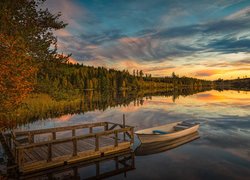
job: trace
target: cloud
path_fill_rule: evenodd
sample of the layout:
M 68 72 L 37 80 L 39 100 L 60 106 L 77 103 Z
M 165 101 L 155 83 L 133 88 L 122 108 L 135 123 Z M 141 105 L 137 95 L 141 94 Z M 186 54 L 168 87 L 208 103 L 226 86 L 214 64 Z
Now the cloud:
M 250 7 L 247 7 L 243 9 L 232 14 L 227 17 L 226 18 L 226 19 L 231 20 L 243 18 L 249 18 L 250 14 Z
M 74 56 L 81 60 L 102 59 L 111 59 L 118 62 L 121 59 L 135 59 L 138 61 L 151 61 L 160 62 L 178 57 L 190 56 L 198 53 L 211 52 L 228 53 L 243 52 L 247 52 L 250 47 L 250 40 L 243 38 L 241 39 L 238 37 L 240 32 L 249 30 L 250 26 L 248 15 L 249 8 L 245 9 L 228 16 L 221 20 L 211 21 L 202 23 L 178 26 L 179 27 L 162 28 L 160 29 L 156 28 L 142 29 L 134 33 L 134 36 L 130 36 L 121 29 L 111 28 L 97 32 L 85 32 L 78 36 L 71 37 L 69 32 L 67 31 L 58 32 L 59 40 L 66 44 L 67 51 L 71 50 Z M 181 16 L 184 14 L 177 11 L 180 7 L 176 7 L 174 12 Z M 70 5 L 69 8 L 77 12 L 80 11 L 74 6 Z M 163 19 L 169 21 L 172 16 L 167 17 L 164 15 Z M 94 49 L 89 49 L 89 46 L 97 47 Z M 61 5 L 62 8 L 67 9 L 65 5 Z M 70 11 L 67 15 L 73 16 Z M 61 4 L 66 4 L 67 0 Z M 80 15 L 76 13 L 77 18 Z
M 69 26 L 65 29 L 57 32 L 59 50 L 73 54 L 71 58 L 89 65 L 123 68 L 138 68 L 154 75 L 164 75 L 175 70 L 180 71 L 180 75 L 187 75 L 207 77 L 208 78 L 225 73 L 229 73 L 228 69 L 235 71 L 247 71 L 249 64 L 249 57 L 248 59 L 250 44 L 250 8 L 247 3 L 243 6 L 239 0 L 215 1 L 205 0 L 194 3 L 184 2 L 158 0 L 145 2 L 137 1 L 126 2 L 122 1 L 109 2 L 108 4 L 102 2 L 97 3 L 90 1 L 75 1 L 63 0 L 58 4 L 55 0 L 47 1 L 47 6 L 55 12 L 62 11 L 64 21 L 69 22 Z M 215 66 L 224 69 L 225 71 L 213 70 Z
M 205 64 L 204 62 L 204 66 L 205 65 L 208 67 L 223 67 L 221 68 L 225 67 L 232 66 L 237 66 L 240 64 L 237 62 L 238 63 L 234 62 L 235 63 L 223 61 L 221 62 L 214 62 Z M 242 65 L 241 63 L 240 65 Z
M 203 76 L 207 77 L 205 76 L 211 76 L 219 74 L 222 74 L 232 71 L 236 70 L 234 69 L 207 69 L 203 70 L 199 70 L 195 72 L 196 76 L 205 77 Z
M 104 31 L 100 33 L 91 33 L 79 35 L 81 36 L 79 37 L 90 44 L 98 45 L 117 40 L 125 36 L 125 35 L 122 34 L 121 30 L 115 29 L 111 29 L 113 30 L 105 31 Z
M 158 46 L 157 42 L 152 39 L 148 38 L 141 38 L 129 37 L 131 38 L 126 37 L 126 38 L 123 37 L 114 42 L 110 42 L 109 46 L 104 46 L 100 48 L 99 54 L 105 58 L 114 59 L 112 60 L 127 59 L 147 60 L 151 60 L 157 58 L 156 50 Z
M 43 6 L 47 8 L 53 13 L 57 13 L 61 12 L 62 15 L 61 18 L 64 22 L 68 24 L 68 27 L 70 27 L 70 29 L 81 29 L 83 28 L 80 22 L 81 21 L 87 20 L 87 11 L 84 7 L 80 7 L 76 5 L 73 1 L 67 0 L 60 0 L 60 3 L 57 2 L 59 1 L 54 0 L 45 1 L 45 2 Z
M 154 29 L 148 29 L 142 30 L 136 33 L 140 37 L 130 37 L 122 35 L 108 36 L 107 35 L 101 36 L 95 36 L 96 39 L 90 42 L 97 44 L 110 43 L 109 47 L 105 46 L 105 49 L 100 51 L 102 56 L 107 58 L 116 59 L 132 58 L 144 61 L 150 61 L 153 59 L 159 62 L 163 59 L 175 57 L 182 57 L 198 53 L 209 52 L 231 53 L 240 52 L 248 52 L 250 47 L 250 39 L 236 37 L 240 32 L 250 30 L 250 21 L 247 19 L 223 19 L 223 20 L 199 24 L 183 26 L 160 30 Z
M 230 53 L 247 52 L 249 52 L 250 44 L 250 39 L 244 39 L 228 38 L 229 39 L 224 39 L 214 40 L 210 42 L 207 46 L 209 48 L 213 50 L 211 51 L 215 51 L 216 50 L 217 52 Z
M 61 30 L 58 30 L 55 32 L 56 36 L 63 37 L 68 36 L 72 36 L 72 35 L 68 30 L 64 29 L 59 29 Z
M 200 77 L 212 77 L 220 75 L 224 75 L 225 76 L 226 74 L 230 74 L 232 76 L 233 74 L 235 79 L 237 77 L 240 76 L 242 70 L 243 72 L 245 71 L 249 71 L 250 69 L 250 67 L 237 67 L 239 68 L 231 67 L 233 68 L 228 67 L 230 68 L 216 69 L 208 69 L 196 70 L 195 72 L 195 76 Z
M 196 72 L 196 76 L 211 76 L 215 74 L 219 74 L 222 72 L 219 70 L 200 70 Z

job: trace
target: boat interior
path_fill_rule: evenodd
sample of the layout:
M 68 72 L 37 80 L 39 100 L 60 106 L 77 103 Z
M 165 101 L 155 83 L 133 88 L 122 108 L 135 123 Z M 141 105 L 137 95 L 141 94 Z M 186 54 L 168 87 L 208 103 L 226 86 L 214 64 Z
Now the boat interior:
M 142 130 L 136 132 L 136 134 L 154 134 L 159 135 L 168 134 L 179 131 L 187 129 L 198 124 L 194 123 L 190 123 L 185 121 L 180 121 L 178 122 L 177 122 L 161 126 L 150 128 Z

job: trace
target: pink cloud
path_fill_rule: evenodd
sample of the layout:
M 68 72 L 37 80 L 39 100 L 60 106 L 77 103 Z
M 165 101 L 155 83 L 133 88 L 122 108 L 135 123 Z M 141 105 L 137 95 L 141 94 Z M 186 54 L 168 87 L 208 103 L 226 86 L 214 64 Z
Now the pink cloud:
M 143 38 L 129 37 L 126 37 L 119 39 L 119 43 L 120 42 L 124 44 L 139 43 L 141 43 L 145 41 Z
M 69 57 L 68 63 L 75 64 L 79 63 L 78 62 L 78 61 L 71 57 Z
M 72 36 L 72 35 L 68 30 L 64 29 L 59 29 L 61 30 L 58 30 L 55 32 L 56 36 Z
M 198 70 L 200 71 L 196 71 L 196 76 L 211 76 L 217 74 L 222 74 L 224 70 L 223 71 L 221 70 Z
M 56 0 L 52 0 L 48 1 L 45 1 L 44 6 L 45 7 L 49 9 L 52 13 L 57 13 L 62 12 L 62 14 L 61 19 L 66 23 L 68 23 L 71 28 L 78 29 L 82 29 L 82 27 L 77 21 L 77 19 L 84 19 L 86 18 L 87 10 L 82 7 L 82 6 L 80 7 L 73 3 L 73 1 L 69 0 L 60 0 L 60 2 Z

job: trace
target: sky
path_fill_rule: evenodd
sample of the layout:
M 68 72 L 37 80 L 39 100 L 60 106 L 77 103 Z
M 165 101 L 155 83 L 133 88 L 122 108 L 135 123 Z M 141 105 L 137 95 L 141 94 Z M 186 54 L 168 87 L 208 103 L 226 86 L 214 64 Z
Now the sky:
M 250 77 L 250 0 L 59 0 L 47 0 L 43 6 L 46 7 L 53 13 L 62 12 L 61 19 L 68 24 L 67 28 L 54 32 L 58 39 L 58 48 L 59 52 L 72 53 L 71 61 L 93 66 L 102 66 L 121 70 L 127 69 L 131 72 L 135 69 L 142 70 L 146 73 L 155 76 L 169 76 L 174 72 L 180 76 L 189 76 L 203 79 L 214 80 L 219 78 L 228 79 L 232 79 L 245 76 Z

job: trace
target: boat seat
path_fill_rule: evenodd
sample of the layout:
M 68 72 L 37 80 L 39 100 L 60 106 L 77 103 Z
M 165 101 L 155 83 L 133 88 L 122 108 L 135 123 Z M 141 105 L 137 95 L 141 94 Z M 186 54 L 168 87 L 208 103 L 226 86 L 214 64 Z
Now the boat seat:
M 190 127 L 194 125 L 194 124 L 186 122 L 183 122 L 176 124 L 182 126 L 186 126 Z
M 174 129 L 176 131 L 184 130 L 185 129 L 189 128 L 189 126 L 186 126 L 180 125 L 179 124 L 175 126 Z
M 168 132 L 159 130 L 153 130 L 153 132 L 152 130 L 153 134 L 168 134 Z

